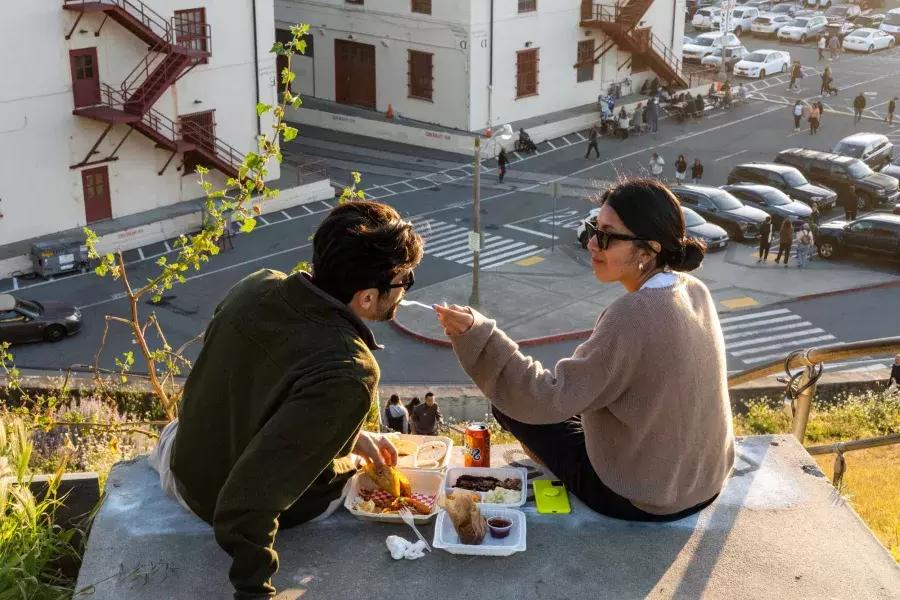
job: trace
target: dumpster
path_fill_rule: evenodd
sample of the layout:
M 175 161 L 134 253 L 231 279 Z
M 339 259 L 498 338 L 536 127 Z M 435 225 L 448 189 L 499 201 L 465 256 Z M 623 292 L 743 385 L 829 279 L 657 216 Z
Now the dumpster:
M 31 248 L 31 256 L 34 272 L 43 277 L 82 269 L 87 267 L 89 263 L 87 246 L 80 240 L 58 240 L 47 242 L 34 243 Z

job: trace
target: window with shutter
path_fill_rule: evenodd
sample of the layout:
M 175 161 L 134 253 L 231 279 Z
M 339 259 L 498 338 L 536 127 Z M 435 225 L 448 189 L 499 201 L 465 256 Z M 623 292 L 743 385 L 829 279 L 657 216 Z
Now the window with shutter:
M 528 12 L 532 12 L 537 10 L 537 0 L 518 0 L 518 13 Z
M 177 42 L 188 45 L 194 50 L 204 52 L 208 52 L 208 35 L 206 21 L 205 8 L 195 8 L 174 11 L 174 27 Z M 197 62 L 203 64 L 208 63 L 208 58 L 203 58 Z
M 539 49 L 530 49 L 517 52 L 517 84 L 516 97 L 519 98 L 538 94 L 538 77 Z
M 592 39 L 588 40 L 579 41 L 577 47 L 577 82 L 589 81 L 594 79 L 594 66 L 593 57 L 595 49 L 595 40 Z
M 424 52 L 408 50 L 408 93 L 409 97 L 427 100 L 432 100 L 433 92 L 433 54 Z
M 431 15 L 432 11 L 432 4 L 431 0 L 412 0 L 412 12 L 424 14 Z

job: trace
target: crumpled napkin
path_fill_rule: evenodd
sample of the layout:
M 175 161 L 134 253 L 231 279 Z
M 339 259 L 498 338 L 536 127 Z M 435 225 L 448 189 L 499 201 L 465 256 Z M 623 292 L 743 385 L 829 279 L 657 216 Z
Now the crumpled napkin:
M 420 541 L 413 543 L 406 540 L 398 536 L 392 535 L 387 537 L 386 541 L 386 545 L 393 559 L 398 560 L 405 558 L 409 560 L 414 560 L 420 558 L 424 555 L 426 547 L 424 542 Z

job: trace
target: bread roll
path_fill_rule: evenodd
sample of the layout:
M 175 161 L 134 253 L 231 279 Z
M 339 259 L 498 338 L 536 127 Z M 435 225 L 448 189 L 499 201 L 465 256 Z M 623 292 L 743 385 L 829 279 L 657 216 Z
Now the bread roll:
M 486 519 L 481 514 L 479 508 L 471 496 L 459 494 L 447 499 L 445 508 L 459 537 L 461 543 L 471 545 L 481 544 L 487 531 Z

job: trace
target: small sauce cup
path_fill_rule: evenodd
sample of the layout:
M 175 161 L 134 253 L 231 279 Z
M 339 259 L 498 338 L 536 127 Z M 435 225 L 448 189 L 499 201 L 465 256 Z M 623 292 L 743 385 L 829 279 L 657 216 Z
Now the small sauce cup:
M 513 524 L 511 520 L 503 517 L 492 517 L 487 520 L 490 533 L 493 538 L 498 539 L 506 538 L 509 534 Z

